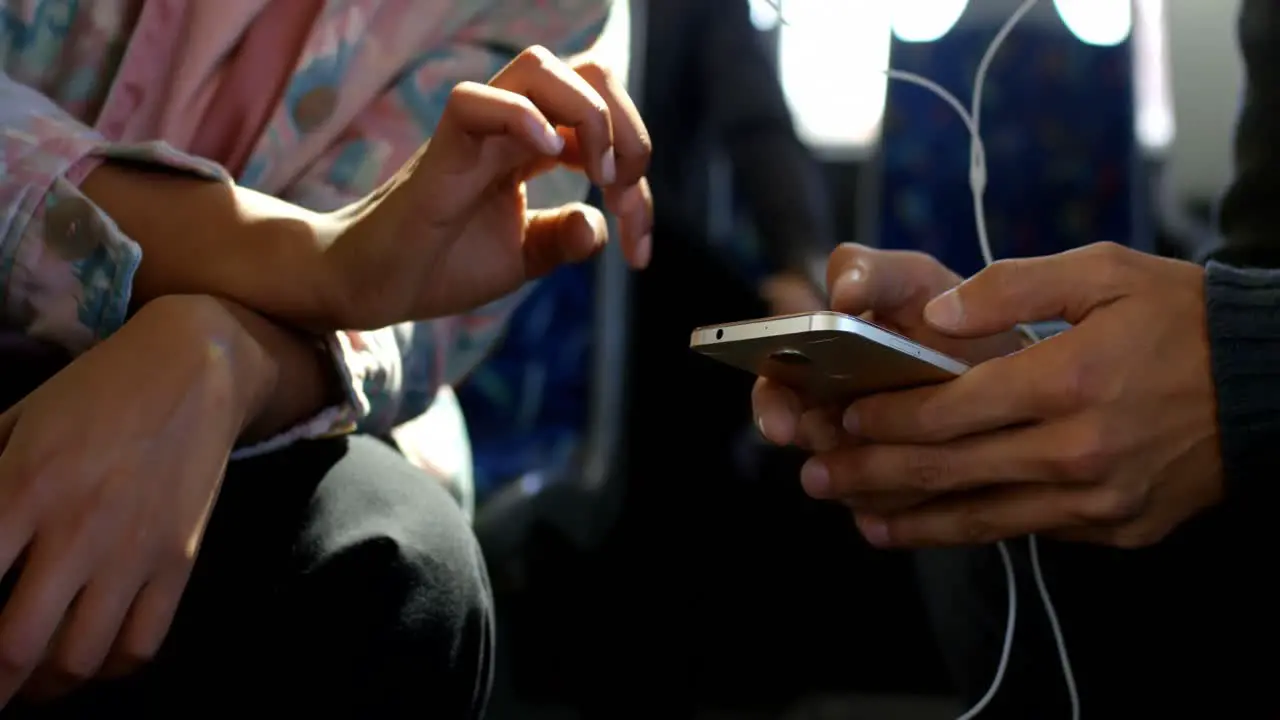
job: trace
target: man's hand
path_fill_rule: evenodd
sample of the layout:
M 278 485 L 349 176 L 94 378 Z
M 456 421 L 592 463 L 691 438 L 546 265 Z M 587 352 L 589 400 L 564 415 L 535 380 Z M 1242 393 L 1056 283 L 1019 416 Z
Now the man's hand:
M 16 575 L 13 592 L 0 610 L 0 708 L 22 688 L 36 696 L 55 694 L 100 674 L 123 674 L 152 657 L 164 639 L 196 557 L 233 443 L 269 390 L 252 344 L 245 344 L 217 302 L 204 298 L 170 297 L 148 303 L 121 331 L 80 357 L 0 418 L 0 575 Z
M 1193 514 L 1220 501 L 1222 480 L 1201 267 L 1149 256 L 1112 245 L 1097 245 L 1051 257 L 1000 262 L 930 303 L 925 314 L 933 328 L 953 338 L 985 336 L 1023 322 L 1064 319 L 1075 327 L 1022 352 L 986 362 L 944 385 L 866 398 L 850 407 L 843 420 L 864 443 L 819 454 L 804 468 L 802 481 L 811 495 L 825 499 L 883 492 L 920 492 L 935 496 L 930 502 L 899 512 L 863 512 L 857 520 L 867 539 L 880 546 L 915 546 L 983 543 L 1036 532 L 1130 548 L 1155 543 Z
M 994 331 L 990 337 L 957 339 L 939 332 L 924 321 L 924 306 L 935 296 L 958 285 L 961 279 L 933 258 L 922 253 L 878 250 L 846 243 L 833 252 L 828 263 L 827 282 L 834 310 L 863 317 L 923 344 L 954 356 L 977 362 L 1018 350 L 1021 344 L 1015 333 Z M 753 390 L 753 403 L 757 424 L 766 438 L 780 445 L 793 444 L 809 450 L 828 451 L 851 442 L 841 425 L 842 408 L 805 408 L 790 389 L 761 378 Z M 853 507 L 876 508 L 899 508 L 917 502 L 925 496 L 913 492 L 903 493 L 892 492 L 851 496 L 846 498 Z
M 561 264 L 581 261 L 593 255 L 607 239 L 606 223 L 601 212 L 580 202 L 548 210 L 527 211 L 524 182 L 560 164 L 583 170 L 604 192 L 606 204 L 619 218 L 624 253 L 634 267 L 645 267 L 651 255 L 652 199 L 645 176 L 651 151 L 647 131 L 625 88 L 606 68 L 590 60 L 578 60 L 571 66 L 540 47 L 524 52 L 486 84 L 463 83 L 454 88 L 432 140 L 385 189 L 348 212 L 327 255 L 339 305 L 336 313 L 345 328 L 377 327 L 406 319 L 422 319 L 465 312 L 502 296 Z

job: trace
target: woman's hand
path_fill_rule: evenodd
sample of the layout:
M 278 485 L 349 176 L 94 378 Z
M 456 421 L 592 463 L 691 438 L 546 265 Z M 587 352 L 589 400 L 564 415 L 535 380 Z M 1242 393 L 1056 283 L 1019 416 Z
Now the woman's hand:
M 550 210 L 528 211 L 524 182 L 560 164 L 584 170 L 604 190 L 607 205 L 620 219 L 624 252 L 634 267 L 645 267 L 651 254 L 652 200 L 645 177 L 650 151 L 648 133 L 625 89 L 607 70 L 586 60 L 568 65 L 543 48 L 530 48 L 484 85 L 464 82 L 454 89 L 434 136 L 415 159 L 379 193 L 340 214 L 327 260 L 337 293 L 335 313 L 344 328 L 375 327 L 410 318 L 431 318 L 465 311 L 501 297 L 560 264 L 584 260 L 594 254 L 608 238 L 604 218 L 599 211 L 579 202 Z
M 12 593 L 0 610 L 0 708 L 23 687 L 37 696 L 56 693 L 97 675 L 126 672 L 151 657 L 162 643 L 189 576 L 234 443 L 268 390 L 262 362 L 215 300 L 193 297 L 167 297 L 148 304 L 114 336 L 87 352 L 0 417 L 0 575 L 17 574 Z
M 1074 327 L 1021 353 L 984 363 L 943 385 L 867 397 L 851 406 L 845 421 L 865 443 L 818 454 L 802 472 L 807 491 L 822 499 L 888 492 L 920 492 L 935 498 L 904 511 L 863 510 L 858 521 L 865 535 L 877 546 L 913 546 L 981 543 L 1034 533 L 1124 547 L 1154 544 L 1189 517 L 1218 502 L 1224 493 L 1216 405 L 1207 333 L 1203 269 L 1197 265 L 1150 256 L 1112 245 L 1098 245 L 1053 256 L 997 263 L 931 303 L 926 313 L 935 329 L 952 338 L 983 336 L 1018 323 L 1063 318 Z

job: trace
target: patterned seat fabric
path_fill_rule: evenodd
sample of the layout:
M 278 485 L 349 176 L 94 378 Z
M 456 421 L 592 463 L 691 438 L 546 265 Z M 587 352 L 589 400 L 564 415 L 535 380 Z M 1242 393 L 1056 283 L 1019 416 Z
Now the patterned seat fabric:
M 997 54 L 986 80 L 981 121 L 988 159 L 986 206 L 989 234 L 996 257 L 1044 255 L 1103 240 L 1150 250 L 1152 243 L 1146 221 L 1134 126 L 1134 88 L 1130 42 L 1108 48 L 1084 44 L 1059 22 L 1024 23 L 1010 35 Z M 969 146 L 967 130 L 951 108 L 925 89 L 899 82 L 889 83 L 883 140 L 879 240 L 883 247 L 927 251 L 963 275 L 981 269 L 969 184 Z M 962 20 L 946 35 L 932 43 L 892 42 L 891 67 L 917 73 L 940 83 L 968 106 L 976 67 L 1002 19 Z
M 474 458 L 476 498 L 480 504 L 502 485 L 534 472 L 553 478 L 570 468 L 585 434 L 589 396 L 591 330 L 594 304 L 594 262 L 562 267 L 541 281 L 517 309 L 510 322 L 507 336 L 457 390 L 470 430 Z

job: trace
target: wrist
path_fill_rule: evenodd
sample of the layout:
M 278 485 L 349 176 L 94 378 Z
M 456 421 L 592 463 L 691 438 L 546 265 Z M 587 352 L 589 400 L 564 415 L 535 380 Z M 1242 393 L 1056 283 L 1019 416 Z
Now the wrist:
M 177 339 L 182 347 L 179 351 L 192 358 L 198 369 L 199 376 L 220 392 L 225 392 L 229 403 L 230 418 L 238 435 L 249 427 L 262 412 L 278 380 L 279 371 L 274 361 L 251 336 L 228 308 L 228 303 L 213 297 L 196 295 L 169 295 L 153 300 L 142 307 L 134 317 L 133 322 L 157 323 L 161 332 Z

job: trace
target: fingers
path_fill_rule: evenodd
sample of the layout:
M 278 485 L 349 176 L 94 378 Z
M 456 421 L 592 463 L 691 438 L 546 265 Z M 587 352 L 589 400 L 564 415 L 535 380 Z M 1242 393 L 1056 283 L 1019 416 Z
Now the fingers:
M 552 209 L 529 211 L 523 251 L 527 279 L 541 277 L 562 264 L 580 262 L 592 256 L 607 241 L 608 231 L 605 219 L 599 210 L 582 203 L 574 203 Z
M 527 98 L 554 124 L 574 127 L 587 174 L 598 185 L 605 187 L 613 185 L 618 179 L 618 160 L 614 145 L 614 132 L 609 105 L 599 92 L 579 74 L 545 48 L 533 47 L 524 51 L 493 78 L 490 84 L 493 88 Z
M 118 575 L 107 581 L 92 582 L 80 592 L 59 631 L 53 647 L 32 680 L 34 693 L 40 697 L 57 696 L 95 677 L 103 665 L 119 633 L 136 594 L 136 584 L 121 583 Z
M 902 445 L 875 444 L 847 446 L 811 458 L 802 469 L 801 482 L 807 493 L 818 499 L 836 499 L 869 492 L 906 491 L 940 494 L 968 490 L 987 485 L 1015 482 L 1085 484 L 1097 479 L 1099 464 L 1106 460 L 1101 439 L 1092 436 L 1097 431 L 1085 423 L 1065 424 L 1043 424 L 985 434 L 945 444 Z
M 450 135 L 450 141 L 435 149 L 436 153 L 446 153 L 458 165 L 474 163 L 480 150 L 479 140 L 494 135 L 510 137 L 522 143 L 532 153 L 556 158 L 564 149 L 565 141 L 548 119 L 527 97 L 478 83 L 465 82 L 457 85 L 451 93 L 437 131 L 437 136 Z M 468 136 L 478 141 L 470 144 L 461 141 Z M 449 131 L 458 131 L 454 137 Z
M 616 164 L 616 184 L 621 187 L 633 186 L 644 177 L 648 169 L 652 148 L 650 136 L 639 112 L 622 82 L 608 68 L 595 61 L 589 60 L 574 64 L 572 69 L 596 91 L 606 104 L 609 110 L 613 134 L 613 147 Z
M 82 584 L 80 572 L 65 563 L 63 553 L 53 552 L 37 544 L 24 567 L 12 594 L 0 614 L 0 707 L 6 705 L 24 684 L 43 658 L 67 610 Z
M 1000 261 L 988 267 L 953 290 L 933 299 L 925 309 L 926 320 L 938 330 L 956 336 L 971 337 L 984 336 L 1007 330 L 1020 323 L 1061 319 L 1073 323 L 1081 322 L 1093 309 L 1114 301 L 1125 293 L 1132 277 L 1131 271 L 1141 254 L 1112 244 L 1099 244 L 1050 256 Z
M 189 568 L 182 571 L 175 570 L 148 583 L 136 597 L 109 655 L 103 670 L 104 677 L 120 677 L 134 671 L 151 660 L 159 651 L 167 636 L 177 610 L 190 573 Z
M 639 269 L 647 267 L 652 255 L 653 200 L 651 191 L 647 180 L 641 177 L 636 183 L 625 188 L 620 185 L 605 190 L 607 207 L 617 216 L 622 237 L 621 239 L 624 255 L 632 267 Z
M 900 310 L 915 309 L 910 318 L 918 323 L 919 311 L 929 299 L 959 284 L 960 278 L 932 257 L 922 253 L 878 250 L 847 242 L 838 247 L 831 255 L 827 269 L 827 284 L 831 298 L 832 309 L 851 315 L 872 311 L 879 315 L 894 317 Z
M 900 513 L 883 516 L 861 514 L 857 516 L 858 527 L 869 542 L 879 547 L 922 547 L 984 544 L 1015 537 L 1039 533 L 1046 528 L 1071 528 L 1109 522 L 1120 515 L 1110 488 L 1049 485 L 1020 485 L 995 488 L 985 492 L 942 497 L 934 501 Z
M 795 442 L 803 409 L 797 395 L 789 389 L 773 381 L 763 378 L 758 378 L 753 388 L 752 395 L 753 412 L 758 429 L 767 440 L 779 445 L 788 445 Z
M 956 379 L 942 384 L 898 392 L 873 395 L 856 401 L 845 411 L 842 422 L 846 431 L 865 441 L 880 443 L 939 443 L 982 432 L 992 431 L 1053 416 L 1074 406 L 1076 402 L 1072 388 L 1056 381 L 1059 376 L 1049 364 L 1062 354 L 1046 354 L 1033 348 L 1022 354 L 997 358 L 975 366 Z

